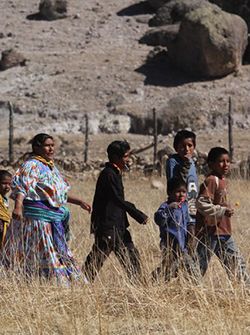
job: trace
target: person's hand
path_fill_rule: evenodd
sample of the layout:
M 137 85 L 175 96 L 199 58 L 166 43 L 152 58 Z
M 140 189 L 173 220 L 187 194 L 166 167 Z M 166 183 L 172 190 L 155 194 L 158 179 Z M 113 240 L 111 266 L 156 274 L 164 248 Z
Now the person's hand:
M 234 213 L 234 209 L 229 208 L 228 207 L 225 211 L 224 215 L 228 217 L 231 217 Z
M 15 220 L 22 221 L 23 217 L 23 214 L 22 207 L 15 207 L 12 213 L 12 218 Z
M 183 159 L 184 157 L 184 160 L 190 161 L 191 157 L 192 159 L 192 154 L 188 154 L 184 155 Z
M 140 224 L 146 225 L 149 219 L 148 217 Z
M 179 207 L 179 203 L 177 202 L 171 202 L 169 205 L 169 207 L 175 209 Z
M 90 214 L 91 212 L 91 206 L 85 202 L 83 201 L 81 201 L 80 206 L 81 208 L 89 212 Z
M 182 158 L 184 162 L 184 164 L 190 164 L 191 162 L 192 157 L 193 159 L 193 153 L 185 153 L 187 154 L 182 154 Z
M 18 193 L 15 200 L 15 204 L 14 209 L 12 213 L 12 217 L 13 219 L 18 221 L 22 221 L 23 217 L 23 205 L 24 195 L 22 193 Z

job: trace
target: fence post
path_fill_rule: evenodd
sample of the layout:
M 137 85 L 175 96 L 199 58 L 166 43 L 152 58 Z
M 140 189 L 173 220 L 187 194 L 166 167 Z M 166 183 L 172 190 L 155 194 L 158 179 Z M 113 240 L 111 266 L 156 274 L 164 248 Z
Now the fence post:
M 234 152 L 233 135 L 233 113 L 232 100 L 230 95 L 229 99 L 229 103 L 228 118 L 228 139 L 229 149 L 230 159 L 233 160 Z
M 9 100 L 8 102 L 9 116 L 9 162 L 12 163 L 13 163 L 14 159 L 13 146 L 13 139 L 14 135 L 13 124 L 13 119 L 14 109 L 12 104 Z
M 84 157 L 84 163 L 87 163 L 88 159 L 88 155 L 89 139 L 89 121 L 88 116 L 89 115 L 85 114 L 85 140 Z
M 154 107 L 153 109 L 153 118 L 154 134 L 154 144 L 153 157 L 153 161 L 154 171 L 156 168 L 157 152 L 158 141 L 157 124 L 157 120 L 156 111 Z

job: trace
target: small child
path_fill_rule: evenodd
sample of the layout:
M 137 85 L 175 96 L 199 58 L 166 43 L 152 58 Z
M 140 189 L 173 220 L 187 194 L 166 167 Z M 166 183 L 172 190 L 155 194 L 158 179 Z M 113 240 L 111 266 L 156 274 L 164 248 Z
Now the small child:
M 210 150 L 207 158 L 207 162 L 210 170 L 211 171 L 201 186 L 199 195 L 197 201 L 197 224 L 196 226 L 197 236 L 200 240 L 198 244 L 197 250 L 200 266 L 201 275 L 205 275 L 210 260 L 213 253 L 217 256 L 224 267 L 230 279 L 236 278 L 249 283 L 249 277 L 246 271 L 245 263 L 238 249 L 232 236 L 231 217 L 234 213 L 228 202 L 227 195 L 227 187 L 225 177 L 228 173 L 230 168 L 230 160 L 228 151 L 220 147 L 215 147 Z
M 195 264 L 192 258 L 189 254 L 188 245 L 188 232 L 189 218 L 187 198 L 187 191 L 186 182 L 181 179 L 170 179 L 167 186 L 168 200 L 161 205 L 154 216 L 155 223 L 160 227 L 160 245 L 162 252 L 162 259 L 161 266 L 156 269 L 153 273 L 153 278 L 156 280 L 163 270 L 165 280 L 168 280 L 172 277 L 176 277 L 178 270 L 181 266 L 195 279 L 197 272 Z
M 196 200 L 198 193 L 198 178 L 195 164 L 192 158 L 193 156 L 196 145 L 196 136 L 193 132 L 186 130 L 181 130 L 175 135 L 173 146 L 177 153 L 172 155 L 167 161 L 166 166 L 166 176 L 168 181 L 174 178 L 181 179 L 186 183 L 187 189 L 187 196 L 189 216 L 189 223 L 188 227 L 190 231 L 190 238 L 194 235 L 195 231 L 194 226 L 195 226 L 196 208 Z M 190 243 L 194 243 L 194 239 L 190 239 Z
M 3 246 L 5 241 L 5 239 L 7 228 L 10 222 L 10 215 L 8 211 L 8 199 L 6 196 L 8 192 L 9 192 L 11 188 L 10 188 L 12 177 L 12 176 L 8 171 L 4 170 L 0 170 L 0 250 Z

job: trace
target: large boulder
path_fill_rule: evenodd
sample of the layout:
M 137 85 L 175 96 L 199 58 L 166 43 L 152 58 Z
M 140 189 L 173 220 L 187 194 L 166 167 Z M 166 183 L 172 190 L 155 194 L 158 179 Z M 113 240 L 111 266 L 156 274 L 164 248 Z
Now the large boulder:
M 171 0 L 158 9 L 156 13 L 153 18 L 149 20 L 149 26 L 159 26 L 172 24 L 181 21 L 187 13 L 200 7 L 204 5 L 210 5 L 210 3 L 206 0 Z
M 215 77 L 221 77 L 235 71 L 239 70 L 242 62 L 242 57 L 247 46 L 248 34 L 247 26 L 244 20 L 238 16 L 224 12 L 218 7 L 214 5 L 212 6 L 203 6 L 187 14 L 181 23 L 179 32 L 176 39 L 168 44 L 168 50 L 169 56 L 173 63 L 185 71 L 195 76 L 210 78 Z
M 248 28 L 249 30 L 250 28 L 250 1 L 242 0 L 210 0 L 210 2 L 215 4 L 219 6 L 224 10 L 231 13 L 236 14 L 240 16 L 247 22 Z
M 25 66 L 26 60 L 26 58 L 21 54 L 13 49 L 9 49 L 2 52 L 2 55 L 0 63 L 0 70 L 3 71 L 12 67 L 19 66 L 17 65 L 24 66 Z
M 178 23 L 176 24 L 169 25 L 153 28 L 146 32 L 139 42 L 143 44 L 145 44 L 153 46 L 166 46 L 172 41 L 175 39 L 179 31 L 180 24 Z
M 67 16 L 67 0 L 41 0 L 39 6 L 39 13 L 42 18 L 46 20 L 54 20 L 64 18 Z

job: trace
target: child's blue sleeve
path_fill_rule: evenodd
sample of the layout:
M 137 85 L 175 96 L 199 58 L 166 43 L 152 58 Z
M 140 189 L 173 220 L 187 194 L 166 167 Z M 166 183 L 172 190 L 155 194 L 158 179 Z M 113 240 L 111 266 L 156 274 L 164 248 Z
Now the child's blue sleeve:
M 167 223 L 169 216 L 169 212 L 168 205 L 165 201 L 165 203 L 163 203 L 155 213 L 154 216 L 154 220 L 157 225 L 161 226 L 165 226 Z
M 170 179 L 175 177 L 176 171 L 175 172 L 177 163 L 176 160 L 173 158 L 169 158 L 166 163 L 166 176 L 167 180 L 171 180 Z

